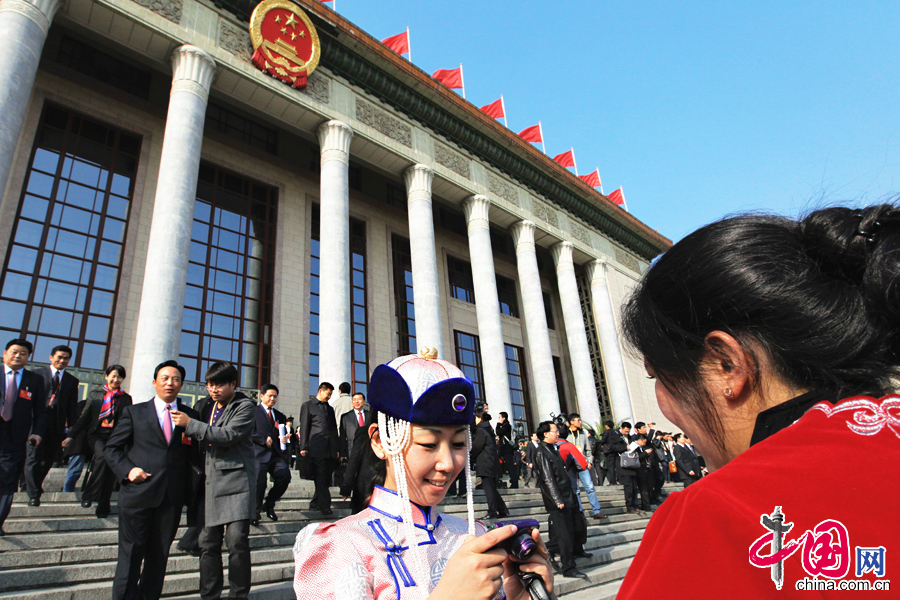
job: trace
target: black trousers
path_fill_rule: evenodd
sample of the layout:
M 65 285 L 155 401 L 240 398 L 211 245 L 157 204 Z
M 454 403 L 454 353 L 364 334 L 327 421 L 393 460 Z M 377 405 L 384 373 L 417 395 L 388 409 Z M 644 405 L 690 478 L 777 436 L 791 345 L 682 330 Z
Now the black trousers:
M 651 510 L 651 499 L 650 492 L 651 476 L 649 468 L 645 467 L 640 467 L 637 471 L 637 485 L 641 500 L 641 510 Z
M 170 546 L 175 536 L 181 516 L 181 506 L 174 506 L 166 497 L 160 506 L 153 508 L 141 508 L 119 507 L 119 541 L 118 556 L 113 585 L 113 600 L 154 600 L 159 598 L 162 591 Z
M 40 498 L 43 491 L 42 484 L 61 449 L 61 443 L 63 439 L 55 429 L 48 428 L 40 444 L 27 446 L 24 475 L 29 498 Z M 57 409 L 48 409 L 48 420 L 50 412 Z
M 447 496 L 465 495 L 467 491 L 467 482 L 465 474 L 465 469 L 464 469 L 451 484 L 448 488 Z
M 621 480 L 623 484 L 626 509 L 638 509 L 638 489 L 637 474 L 634 475 L 621 476 Z
M 565 507 L 561 509 L 555 508 L 549 511 L 549 537 L 548 550 L 558 554 L 560 559 L 562 573 L 576 569 L 574 557 L 575 513 L 575 507 Z
M 619 459 L 618 455 L 614 453 L 610 454 L 605 454 L 607 467 L 607 478 L 611 485 L 615 485 L 619 482 L 617 480 L 616 465 Z
M 488 505 L 488 514 L 493 517 L 501 516 L 502 517 L 508 516 L 509 513 L 504 501 L 497 490 L 497 483 L 495 477 L 482 477 L 482 487 L 486 497 L 486 501 Z
M 258 463 L 258 472 L 256 496 L 257 502 L 257 511 L 262 510 L 265 502 L 265 507 L 274 507 L 275 503 L 283 496 L 291 480 L 291 476 L 290 469 L 286 461 L 280 457 L 272 454 L 270 460 L 266 463 Z M 273 481 L 273 486 L 266 497 L 267 477 L 270 473 Z
M 222 544 L 223 538 L 229 549 L 229 583 L 230 587 L 229 598 L 247 600 L 251 585 L 251 565 L 249 539 L 249 520 L 240 520 L 225 524 L 205 527 L 200 534 L 199 543 L 201 552 L 200 559 L 200 595 L 203 600 L 218 600 L 221 596 L 224 583 L 222 556 Z
M 108 512 L 110 508 L 110 497 L 116 482 L 116 476 L 109 467 L 104 456 L 105 445 L 108 438 L 91 437 L 88 441 L 93 451 L 93 457 L 91 465 L 91 475 L 83 485 L 82 499 L 96 502 L 98 512 Z
M 331 509 L 331 497 L 329 487 L 331 483 L 332 474 L 336 460 L 324 457 L 311 457 L 311 461 L 313 469 L 313 477 L 315 488 L 315 492 L 311 502 L 311 506 L 323 511 Z

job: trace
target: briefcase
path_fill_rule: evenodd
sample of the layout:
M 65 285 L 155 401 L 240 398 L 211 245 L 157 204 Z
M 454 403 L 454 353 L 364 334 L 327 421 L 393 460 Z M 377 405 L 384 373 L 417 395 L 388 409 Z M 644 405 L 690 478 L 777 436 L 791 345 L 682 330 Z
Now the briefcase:
M 314 480 L 314 471 L 312 458 L 308 456 L 297 456 L 298 472 L 301 479 L 308 480 Z

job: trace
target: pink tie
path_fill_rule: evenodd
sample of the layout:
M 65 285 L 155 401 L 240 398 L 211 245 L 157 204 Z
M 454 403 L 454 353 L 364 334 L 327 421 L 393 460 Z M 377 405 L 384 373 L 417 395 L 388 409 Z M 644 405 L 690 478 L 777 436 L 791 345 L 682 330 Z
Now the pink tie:
M 163 431 L 167 444 L 171 442 L 172 434 L 171 407 L 168 403 L 165 407 L 166 413 L 163 420 Z
M 11 370 L 9 373 L 9 378 L 4 400 L 4 404 L 0 416 L 6 421 L 12 421 L 13 410 L 17 395 L 16 376 L 17 371 Z
M 364 422 L 362 412 L 357 410 L 359 428 L 364 426 Z

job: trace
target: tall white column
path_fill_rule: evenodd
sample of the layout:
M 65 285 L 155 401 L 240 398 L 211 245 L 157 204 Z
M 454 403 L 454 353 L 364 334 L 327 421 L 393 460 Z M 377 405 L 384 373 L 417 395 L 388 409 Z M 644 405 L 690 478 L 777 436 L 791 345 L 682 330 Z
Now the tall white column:
M 444 358 L 443 337 L 441 319 L 440 292 L 434 231 L 431 186 L 434 174 L 430 168 L 420 163 L 406 169 L 404 175 L 408 197 L 408 212 L 414 300 L 417 349 L 425 347 L 437 348 L 439 358 Z
M 469 246 L 474 288 L 475 302 L 486 398 L 493 413 L 506 412 L 513 418 L 497 288 L 489 226 L 490 201 L 487 197 L 480 195 L 473 195 L 463 203 L 467 223 Z
M 351 368 L 352 322 L 350 307 L 350 240 L 349 217 L 349 152 L 353 131 L 346 123 L 331 119 L 319 126 L 318 131 L 321 152 L 320 197 L 320 241 L 319 380 L 331 382 L 336 388 L 342 382 L 352 382 Z
M 564 241 L 554 245 L 551 249 L 555 264 L 562 311 L 570 359 L 573 369 L 578 411 L 584 423 L 592 425 L 599 424 L 601 417 L 584 321 L 578 291 L 573 260 L 573 243 Z
M 136 402 L 150 400 L 154 394 L 151 383 L 155 366 L 163 361 L 178 358 L 187 276 L 190 243 L 206 108 L 210 88 L 216 72 L 215 60 L 201 49 L 189 44 L 175 48 L 171 56 L 173 77 L 149 239 L 135 343 L 135 355 L 130 389 Z
M 594 317 L 600 342 L 605 374 L 610 396 L 611 405 L 616 423 L 626 420 L 633 423 L 633 412 L 615 320 L 613 306 L 608 287 L 606 262 L 602 260 L 593 260 L 586 265 L 587 272 L 591 287 L 591 295 Z
M 527 348 L 531 361 L 535 391 L 537 414 L 535 415 L 538 421 L 550 419 L 550 413 L 559 414 L 560 405 L 548 330 L 535 248 L 534 236 L 535 224 L 526 220 L 515 224 L 510 228 L 516 247 L 517 267 L 523 304 L 522 308 L 525 322 L 528 341 Z
M 18 140 L 35 79 L 43 47 L 53 18 L 61 5 L 60 0 L 0 0 L 0 198 L 2 198 L 13 161 Z

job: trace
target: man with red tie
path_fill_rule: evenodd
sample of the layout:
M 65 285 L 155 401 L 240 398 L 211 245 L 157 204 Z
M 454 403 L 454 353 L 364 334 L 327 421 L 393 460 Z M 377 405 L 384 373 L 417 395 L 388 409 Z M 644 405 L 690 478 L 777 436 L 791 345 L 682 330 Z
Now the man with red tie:
M 192 486 L 192 467 L 199 467 L 196 446 L 184 433 L 184 427 L 176 426 L 171 413 L 178 411 L 199 419 L 196 411 L 180 403 L 178 396 L 183 384 L 185 369 L 173 359 L 156 366 L 153 383 L 157 395 L 152 400 L 126 407 L 114 428 L 105 448 L 107 463 L 121 483 L 118 499 L 119 515 L 119 541 L 118 558 L 113 585 L 113 600 L 159 598 L 162 591 L 169 550 L 180 521 L 183 506 L 189 503 L 195 495 Z
M 279 394 L 278 388 L 272 384 L 265 384 L 260 389 L 260 403 L 256 410 L 253 440 L 258 467 L 257 490 L 257 514 L 251 524 L 255 526 L 259 524 L 260 514 L 263 510 L 272 521 L 277 521 L 278 517 L 274 510 L 275 503 L 283 496 L 291 480 L 291 475 L 289 465 L 289 435 L 286 429 L 286 419 L 284 414 L 274 408 Z M 267 479 L 268 474 L 272 475 L 273 485 L 266 497 Z
M 40 506 L 40 499 L 44 490 L 42 486 L 44 480 L 60 452 L 62 441 L 66 438 L 65 427 L 73 427 L 78 417 L 77 406 L 79 399 L 79 380 L 65 370 L 72 356 L 72 350 L 68 346 L 58 345 L 51 350 L 49 366 L 36 369 L 35 373 L 43 378 L 46 397 L 41 399 L 46 405 L 47 426 L 41 443 L 28 448 L 24 472 L 30 506 Z M 79 473 L 83 458 L 78 459 L 72 458 Z
M 362 392 L 358 392 L 353 395 L 351 400 L 352 410 L 347 411 L 340 417 L 339 432 L 340 455 L 349 464 L 354 445 L 354 440 L 358 429 L 364 426 L 369 410 L 365 405 L 365 396 Z M 341 496 L 345 501 L 351 494 L 355 483 L 345 476 L 341 486 Z
M 0 536 L 5 535 L 2 526 L 10 511 L 13 496 L 17 489 L 19 473 L 26 456 L 26 445 L 34 446 L 41 442 L 46 426 L 46 410 L 44 386 L 41 377 L 24 368 L 33 350 L 32 344 L 25 339 L 14 339 L 7 343 L 3 356 L 4 387 L 5 392 L 0 398 Z

